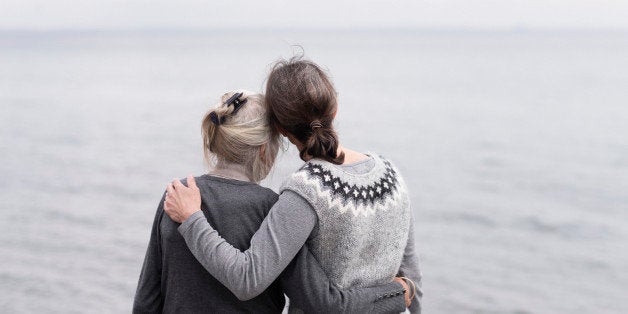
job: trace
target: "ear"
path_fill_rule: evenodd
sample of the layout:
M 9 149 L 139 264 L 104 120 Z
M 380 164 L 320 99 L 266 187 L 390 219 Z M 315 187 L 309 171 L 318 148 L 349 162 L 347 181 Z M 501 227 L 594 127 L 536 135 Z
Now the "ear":
M 333 113 L 333 119 L 337 118 L 336 117 L 337 112 L 337 108 L 336 108 Z

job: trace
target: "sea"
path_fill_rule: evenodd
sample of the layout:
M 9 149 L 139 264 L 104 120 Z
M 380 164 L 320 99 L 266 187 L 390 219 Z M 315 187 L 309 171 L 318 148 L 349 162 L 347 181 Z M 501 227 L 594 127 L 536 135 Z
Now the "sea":
M 200 130 L 201 118 L 223 93 L 237 89 L 263 92 L 265 79 L 275 61 L 301 55 L 323 66 L 332 78 L 340 98 L 335 124 L 344 147 L 379 154 L 394 162 L 407 183 L 414 213 L 416 244 L 421 260 L 424 313 L 628 313 L 628 32 L 580 30 L 548 31 L 517 29 L 506 31 L 331 29 L 320 30 L 250 29 L 242 30 L 40 31 L 1 31 L 0 40 L 0 313 L 130 313 L 156 207 L 168 182 L 176 178 L 205 173 Z M 286 143 L 272 173 L 262 184 L 276 190 L 287 175 L 301 166 L 297 151 Z

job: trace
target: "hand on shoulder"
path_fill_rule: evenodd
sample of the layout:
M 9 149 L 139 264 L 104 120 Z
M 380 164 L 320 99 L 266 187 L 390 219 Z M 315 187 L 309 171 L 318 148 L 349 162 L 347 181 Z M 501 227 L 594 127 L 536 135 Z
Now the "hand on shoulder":
M 188 175 L 187 180 L 187 187 L 182 184 L 180 180 L 176 179 L 169 183 L 166 189 L 167 190 L 164 205 L 164 210 L 169 217 L 175 222 L 182 223 L 193 214 L 200 210 L 201 199 L 200 192 L 192 175 Z

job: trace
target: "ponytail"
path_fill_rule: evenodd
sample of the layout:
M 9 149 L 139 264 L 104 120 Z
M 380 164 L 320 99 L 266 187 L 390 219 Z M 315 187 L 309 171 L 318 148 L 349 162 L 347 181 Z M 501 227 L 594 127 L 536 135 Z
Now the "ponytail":
M 202 128 L 201 126 L 204 149 L 204 155 L 206 162 L 210 163 L 213 156 L 211 153 L 217 153 L 216 149 L 224 146 L 224 135 L 221 134 L 222 129 L 220 124 L 224 122 L 226 117 L 230 115 L 234 110 L 233 106 L 225 106 L 221 104 L 225 102 L 226 93 L 222 98 L 220 105 L 206 113 L 202 121 Z
M 338 156 L 338 150 L 339 144 L 338 137 L 333 128 L 323 126 L 319 120 L 315 120 L 310 123 L 311 133 L 308 139 L 304 144 L 304 148 L 300 152 L 300 157 L 305 160 L 307 156 L 316 157 L 320 158 L 335 164 L 342 164 L 344 160 L 344 152 L 341 152 Z

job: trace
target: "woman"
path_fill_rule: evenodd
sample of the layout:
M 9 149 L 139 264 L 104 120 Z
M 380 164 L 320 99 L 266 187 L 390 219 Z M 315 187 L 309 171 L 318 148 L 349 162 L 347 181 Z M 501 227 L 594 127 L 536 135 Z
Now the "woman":
M 229 245 L 198 211 L 200 201 L 197 193 L 180 185 L 176 180 L 167 187 L 168 193 L 177 192 L 166 198 L 165 211 L 172 219 L 183 224 L 178 229 L 193 254 L 212 275 L 227 283 L 227 287 L 236 294 L 253 297 L 270 285 L 305 243 L 333 283 L 343 289 L 370 286 L 390 282 L 397 274 L 414 279 L 412 303 L 409 308 L 412 313 L 420 313 L 420 285 L 421 275 L 414 247 L 412 215 L 409 199 L 403 180 L 391 162 L 375 155 L 363 154 L 341 146 L 332 125 L 337 109 L 336 91 L 326 74 L 315 63 L 294 59 L 288 61 L 278 62 L 269 75 L 265 97 L 274 129 L 289 139 L 298 149 L 305 165 L 290 176 L 282 186 L 278 200 L 273 206 L 259 229 L 252 238 L 250 247 L 243 252 Z
M 403 301 L 388 297 L 386 302 L 374 302 L 379 296 L 400 290 L 398 285 L 383 285 L 379 287 L 350 291 L 339 290 L 331 284 L 318 263 L 305 248 L 299 252 L 298 257 L 282 276 L 256 297 L 241 301 L 198 263 L 177 231 L 178 225 L 163 213 L 163 197 L 156 214 L 148 249 L 140 277 L 134 303 L 133 313 L 207 313 L 232 313 L 237 312 L 280 313 L 284 306 L 284 296 L 282 288 L 286 290 L 295 303 L 305 307 L 320 304 L 315 310 L 371 311 L 375 308 L 398 308 Z M 220 103 L 204 117 L 202 127 L 205 159 L 210 163 L 212 170 L 208 175 L 188 179 L 192 186 L 198 186 L 196 192 L 204 194 L 203 219 L 210 221 L 234 247 L 244 250 L 248 248 L 250 239 L 278 197 L 275 193 L 256 184 L 268 174 L 274 162 L 279 146 L 279 137 L 271 132 L 262 95 L 245 92 L 232 92 L 224 95 Z

